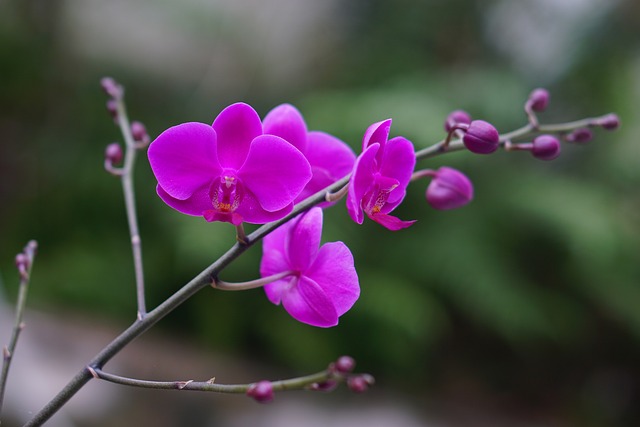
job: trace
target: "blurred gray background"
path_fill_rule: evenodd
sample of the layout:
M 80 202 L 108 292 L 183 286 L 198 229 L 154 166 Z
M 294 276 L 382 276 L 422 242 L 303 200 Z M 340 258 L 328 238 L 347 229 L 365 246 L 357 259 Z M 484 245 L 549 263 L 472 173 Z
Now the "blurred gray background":
M 523 103 L 533 87 L 548 87 L 552 100 L 542 122 L 560 122 L 617 111 L 624 126 L 614 133 L 596 130 L 595 140 L 583 146 L 564 145 L 562 156 L 552 163 L 539 162 L 526 153 L 497 153 L 488 157 L 459 152 L 420 163 L 421 167 L 453 166 L 465 172 L 475 183 L 476 199 L 468 207 L 452 212 L 436 212 L 424 202 L 425 182 L 415 182 L 397 213 L 402 219 L 419 219 L 409 230 L 392 233 L 373 223 L 355 226 L 341 203 L 325 213 L 324 241 L 343 240 L 353 250 L 363 295 L 336 328 L 324 330 L 297 323 L 258 290 L 240 293 L 201 292 L 107 365 L 110 370 L 142 378 L 162 380 L 217 377 L 223 383 L 287 377 L 318 370 L 343 353 L 355 357 L 359 370 L 374 373 L 379 383 L 368 394 L 356 396 L 343 389 L 329 395 L 298 392 L 278 395 L 274 403 L 264 407 L 242 397 L 138 390 L 92 381 L 50 425 L 56 426 L 189 425 L 216 426 L 634 426 L 640 424 L 640 178 L 638 137 L 640 113 L 640 3 L 630 0 L 419 1 L 208 0 L 162 1 L 137 0 L 0 0 L 0 296 L 0 339 L 7 343 L 18 279 L 12 260 L 30 238 L 40 242 L 28 304 L 27 323 L 10 379 L 4 418 L 10 427 L 37 410 L 105 344 L 133 321 L 136 308 L 129 241 L 119 181 L 102 170 L 104 146 L 121 138 L 106 111 L 98 80 L 108 74 L 125 85 L 130 118 L 144 122 L 152 138 L 170 126 L 187 121 L 211 122 L 223 107 L 238 100 L 250 103 L 263 116 L 278 103 L 291 102 L 304 114 L 309 128 L 333 133 L 357 150 L 367 125 L 392 116 L 392 135 L 404 135 L 421 149 L 443 138 L 442 122 L 451 109 L 462 108 L 507 132 L 524 124 Z M 157 199 L 153 177 L 143 154 L 137 164 L 136 181 L 149 306 L 154 307 L 223 253 L 234 241 L 233 227 L 179 214 Z M 256 278 L 261 249 L 255 248 L 224 272 L 226 281 Z

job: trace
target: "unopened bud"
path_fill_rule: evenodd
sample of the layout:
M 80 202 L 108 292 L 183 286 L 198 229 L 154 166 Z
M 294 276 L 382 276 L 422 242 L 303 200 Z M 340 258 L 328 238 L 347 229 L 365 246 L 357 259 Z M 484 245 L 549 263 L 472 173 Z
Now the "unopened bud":
M 107 95 L 114 99 L 118 99 L 122 98 L 124 91 L 123 87 L 119 84 L 111 77 L 105 77 L 101 79 L 100 83 L 103 90 Z
M 131 124 L 131 131 L 133 139 L 137 142 L 145 144 L 149 143 L 150 139 L 145 127 L 144 124 L 138 121 L 133 121 Z
M 619 117 L 615 114 L 608 114 L 595 122 L 597 126 L 598 125 L 607 130 L 613 130 L 617 129 L 620 125 L 620 121 Z
M 29 268 L 30 260 L 29 262 L 29 257 L 24 253 L 20 253 L 16 255 L 15 260 L 15 264 L 20 274 L 22 275 L 26 274 L 26 273 Z
M 489 123 L 482 120 L 476 120 L 471 122 L 463 138 L 463 143 L 468 150 L 478 154 L 490 154 L 497 150 L 499 146 L 499 132 Z
M 261 403 L 267 403 L 273 400 L 274 396 L 273 387 L 271 382 L 267 380 L 252 384 L 249 388 L 246 394 Z
M 111 98 L 107 100 L 106 104 L 106 108 L 109 114 L 114 120 L 118 120 L 118 109 L 117 107 L 118 101 L 112 98 Z
M 531 151 L 532 155 L 537 158 L 541 160 L 552 160 L 556 158 L 560 155 L 561 148 L 560 143 L 557 138 L 551 135 L 540 135 L 533 140 Z
M 546 89 L 538 88 L 533 90 L 530 94 L 526 104 L 525 109 L 530 109 L 533 111 L 540 112 L 544 111 L 547 107 L 549 100 L 549 93 Z
M 472 183 L 464 174 L 457 170 L 449 167 L 442 167 L 433 173 L 434 177 L 427 188 L 426 193 L 426 198 L 429 204 L 434 208 L 440 210 L 447 210 L 459 208 L 469 203 L 473 198 L 474 192 Z
M 315 391 L 328 392 L 332 391 L 336 388 L 338 384 L 337 381 L 333 380 L 328 380 L 318 383 L 314 383 L 309 386 L 309 389 Z
M 446 119 L 444 124 L 444 128 L 446 132 L 450 132 L 455 125 L 460 124 L 470 124 L 472 120 L 470 115 L 466 111 L 462 110 L 455 110 L 449 114 Z
M 372 376 L 367 374 L 363 374 L 361 375 L 357 375 L 347 378 L 347 385 L 352 392 L 358 393 L 362 393 L 368 390 L 369 387 L 374 384 L 374 380 Z
M 347 373 L 352 372 L 355 367 L 355 361 L 352 357 L 348 356 L 342 356 L 338 358 L 334 365 L 336 371 L 340 373 Z
M 571 142 L 579 143 L 583 143 L 587 142 L 591 140 L 593 136 L 593 134 L 591 130 L 587 128 L 579 128 L 565 136 L 566 141 Z
M 115 143 L 108 144 L 105 150 L 105 159 L 112 164 L 117 164 L 121 162 L 123 157 L 122 147 L 117 143 L 113 142 Z

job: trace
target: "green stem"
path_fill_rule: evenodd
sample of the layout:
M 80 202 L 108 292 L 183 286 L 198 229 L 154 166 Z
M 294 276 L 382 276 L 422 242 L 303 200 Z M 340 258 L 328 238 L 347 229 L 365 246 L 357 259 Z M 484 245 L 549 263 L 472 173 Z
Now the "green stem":
M 118 384 L 142 388 L 177 390 L 200 391 L 222 393 L 246 393 L 254 383 L 238 384 L 221 384 L 215 383 L 213 379 L 204 382 L 191 380 L 183 381 L 153 381 L 130 378 L 108 373 L 96 368 L 87 368 L 95 378 Z M 313 374 L 299 377 L 271 382 L 274 391 L 295 390 L 303 389 L 315 383 L 320 383 L 332 379 L 340 380 L 342 377 L 332 373 L 328 370 L 324 370 Z
M 247 290 L 262 287 L 268 284 L 294 274 L 296 273 L 292 271 L 286 271 L 280 273 L 254 280 L 250 281 L 233 283 L 229 282 L 222 281 L 214 279 L 211 285 L 214 289 L 233 291 Z

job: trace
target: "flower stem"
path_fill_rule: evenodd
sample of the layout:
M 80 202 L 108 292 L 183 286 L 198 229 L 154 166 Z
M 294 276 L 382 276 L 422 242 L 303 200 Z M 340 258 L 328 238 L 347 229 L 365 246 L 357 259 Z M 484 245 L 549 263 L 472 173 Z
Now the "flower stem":
M 31 271 L 37 248 L 37 242 L 31 241 L 25 246 L 23 254 L 26 256 L 26 267 L 24 271 L 20 271 L 20 281 L 18 297 L 16 307 L 15 320 L 9 344 L 3 348 L 3 359 L 2 370 L 0 376 L 0 414 L 1 414 L 8 375 L 11 363 L 20 334 L 24 327 L 22 320 L 29 286 Z
M 254 383 L 236 384 L 221 384 L 215 383 L 213 378 L 207 381 L 195 381 L 191 380 L 181 381 L 155 381 L 136 379 L 117 375 L 105 372 L 98 368 L 94 368 L 88 367 L 88 369 L 95 378 L 118 384 L 144 388 L 176 390 L 203 391 L 221 393 L 246 393 Z M 340 381 L 343 377 L 327 369 L 322 371 L 309 375 L 271 382 L 274 391 L 294 390 L 304 389 L 313 384 L 323 382 L 331 379 Z
M 142 319 L 146 314 L 144 282 L 141 241 L 137 218 L 133 180 L 134 164 L 138 147 L 134 140 L 131 131 L 131 126 L 126 111 L 124 100 L 124 96 L 116 97 L 117 105 L 117 113 L 118 125 L 122 133 L 125 143 L 125 151 L 124 164 L 120 173 L 130 234 L 134 265 L 138 311 L 137 315 L 138 319 Z
M 100 369 L 110 360 L 132 341 L 137 338 L 203 288 L 210 286 L 212 277 L 217 277 L 226 267 L 257 242 L 284 223 L 314 206 L 325 201 L 325 192 L 334 192 L 346 185 L 349 178 L 345 177 L 301 202 L 296 205 L 290 214 L 279 220 L 263 225 L 248 236 L 248 242 L 245 246 L 237 242 L 223 255 L 200 273 L 189 282 L 142 318 L 137 320 L 99 352 L 87 365 L 95 369 Z M 42 425 L 71 399 L 80 389 L 93 378 L 91 371 L 85 366 L 68 382 L 66 386 L 31 419 L 24 427 L 34 427 Z
M 233 283 L 213 279 L 211 286 L 215 289 L 225 290 L 232 291 L 247 290 L 262 287 L 268 284 L 286 277 L 295 274 L 292 270 L 279 273 L 251 281 Z
M 597 117 L 578 120 L 570 122 L 543 125 L 539 124 L 536 128 L 530 123 L 513 131 L 506 133 L 500 135 L 500 144 L 504 145 L 506 141 L 510 141 L 528 138 L 532 136 L 547 133 L 563 133 L 572 131 L 579 128 L 597 126 L 597 122 L 605 118 L 608 114 Z M 430 146 L 416 152 L 416 156 L 417 160 L 421 160 L 434 157 L 443 153 L 442 148 L 445 140 L 442 140 Z M 446 152 L 463 150 L 465 148 L 461 138 L 450 140 L 447 146 Z

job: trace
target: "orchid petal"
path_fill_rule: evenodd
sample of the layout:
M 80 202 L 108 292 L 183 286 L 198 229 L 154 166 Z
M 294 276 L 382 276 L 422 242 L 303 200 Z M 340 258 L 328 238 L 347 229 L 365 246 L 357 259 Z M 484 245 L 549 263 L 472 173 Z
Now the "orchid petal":
M 283 295 L 287 293 L 291 289 L 295 287 L 297 282 L 298 282 L 298 278 L 294 276 L 289 276 L 282 279 L 277 280 L 268 284 L 264 286 L 264 290 L 267 297 L 272 304 L 279 305 L 282 301 Z
M 357 300 L 360 294 L 359 282 L 352 255 L 348 247 L 342 242 L 331 242 L 323 245 L 318 252 L 317 256 L 312 266 L 306 271 L 305 275 L 315 281 L 324 291 L 330 298 L 337 312 L 338 316 L 340 316 L 349 310 Z
M 168 205 L 174 209 L 182 213 L 195 216 L 199 216 L 203 215 L 203 212 L 212 208 L 207 185 L 195 190 L 191 197 L 184 200 L 177 199 L 168 194 L 160 185 L 157 185 L 156 190 L 159 197 Z
M 289 231 L 285 245 L 285 249 L 290 263 L 291 269 L 298 271 L 304 272 L 314 261 L 320 245 L 323 221 L 323 213 L 321 208 L 315 207 L 298 217 L 296 221 Z
M 348 145 L 339 139 L 329 134 L 318 131 L 313 131 L 308 133 L 307 139 L 308 143 L 307 149 L 304 153 L 311 166 L 313 176 L 302 192 L 296 199 L 296 203 L 305 199 L 330 185 L 349 174 L 352 170 L 354 165 L 356 156 Z M 321 207 L 328 205 L 323 203 Z
M 338 315 L 334 306 L 321 287 L 315 281 L 303 276 L 298 279 L 297 285 L 292 287 L 282 294 L 282 303 L 286 311 L 298 321 L 319 327 L 329 327 L 337 325 L 338 321 Z
M 263 121 L 263 130 L 264 134 L 269 134 L 279 136 L 296 147 L 301 152 L 305 153 L 307 146 L 307 127 L 302 115 L 295 107 L 289 104 L 283 104 L 276 107 L 267 114 Z
M 368 217 L 391 231 L 395 231 L 406 228 L 410 226 L 417 221 L 413 220 L 409 221 L 404 221 L 394 216 L 379 212 Z
M 246 187 L 254 194 L 262 207 L 267 211 L 275 211 L 280 210 L 292 203 L 311 178 L 311 169 L 308 162 L 299 150 L 281 138 L 273 135 L 263 135 L 254 139 L 248 154 L 246 161 L 238 171 L 238 176 Z
M 415 153 L 413 145 L 410 141 L 402 137 L 396 137 L 388 141 L 385 153 L 384 154 L 380 170 L 381 175 L 394 178 L 398 181 L 398 185 L 389 195 L 386 203 L 392 206 L 392 209 L 399 205 L 404 197 L 406 188 L 409 183 L 415 167 L 416 161 Z
M 212 126 L 218 137 L 217 151 L 220 164 L 225 168 L 239 169 L 244 162 L 249 152 L 251 143 L 253 139 L 262 134 L 262 124 L 258 115 L 252 107 L 243 103 L 236 103 L 225 108 L 215 119 Z
M 378 144 L 373 144 L 366 149 L 356 160 L 354 167 L 354 171 L 349 184 L 348 194 L 346 204 L 349 214 L 355 223 L 362 224 L 364 217 L 362 205 L 362 200 L 374 179 L 374 172 L 375 156 L 381 146 Z
M 241 202 L 236 211 L 243 219 L 243 221 L 254 224 L 263 224 L 281 219 L 292 211 L 293 207 L 293 202 L 278 210 L 270 211 L 264 209 L 256 196 L 249 191 L 246 191 Z
M 149 147 L 148 152 L 149 161 L 154 174 L 165 193 L 174 199 L 185 200 L 191 197 L 197 189 L 208 183 L 220 173 L 221 169 L 216 152 L 216 132 L 207 124 L 191 122 L 178 125 L 167 129 L 154 140 Z
M 367 148 L 373 144 L 378 143 L 381 147 L 380 152 L 383 153 L 384 151 L 384 147 L 387 141 L 392 121 L 391 119 L 387 119 L 373 124 L 368 127 L 363 137 L 362 151 L 364 152 Z

